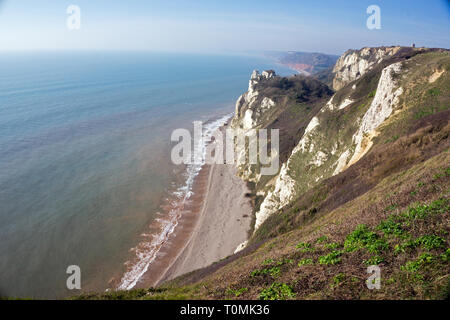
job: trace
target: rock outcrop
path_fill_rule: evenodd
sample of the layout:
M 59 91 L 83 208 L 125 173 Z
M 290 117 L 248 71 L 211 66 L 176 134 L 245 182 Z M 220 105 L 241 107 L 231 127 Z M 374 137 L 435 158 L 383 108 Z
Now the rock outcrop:
M 333 71 L 335 74 L 333 81 L 333 89 L 337 91 L 342 88 L 347 84 L 358 79 L 375 65 L 381 62 L 382 60 L 392 56 L 399 51 L 400 47 L 380 47 L 376 48 L 364 48 L 360 50 L 348 50 L 339 58 L 334 67 Z
M 395 109 L 404 90 L 396 83 L 402 71 L 402 62 L 392 63 L 381 69 L 373 70 L 380 62 L 386 61 L 398 51 L 399 47 L 364 48 L 358 51 L 352 50 L 345 53 L 340 57 L 334 68 L 336 72 L 335 83 L 338 92 L 322 106 L 319 112 L 310 120 L 297 144 L 281 167 L 280 172 L 263 193 L 264 198 L 256 214 L 255 231 L 259 228 L 267 218 L 284 207 L 303 192 L 310 189 L 325 179 L 338 174 L 360 159 L 372 146 L 371 140 L 377 133 L 377 129 L 388 119 Z M 240 97 L 236 105 L 236 115 L 233 121 L 234 126 L 247 130 L 261 126 L 260 120 L 263 114 L 277 106 L 270 96 L 261 97 L 256 87 L 263 79 L 270 79 L 276 75 L 271 72 L 264 72 L 260 75 L 256 70 L 252 75 L 249 85 L 249 91 Z M 371 78 L 379 79 L 376 88 L 369 88 L 371 93 L 362 97 L 353 93 L 366 84 L 358 82 L 362 75 L 372 71 Z M 350 82 L 354 82 L 350 91 L 346 90 L 344 96 L 338 90 Z M 330 121 L 339 122 L 341 117 L 345 122 L 340 126 L 330 127 Z M 249 171 L 241 175 L 244 179 L 252 174 Z M 249 167 L 244 165 L 241 169 L 249 170 Z

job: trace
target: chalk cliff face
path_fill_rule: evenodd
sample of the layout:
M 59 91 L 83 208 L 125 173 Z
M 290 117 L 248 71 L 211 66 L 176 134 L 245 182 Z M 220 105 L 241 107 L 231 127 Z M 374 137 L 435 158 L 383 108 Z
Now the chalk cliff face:
M 286 78 L 277 76 L 274 71 L 264 71 L 260 73 L 256 70 L 252 73 L 249 83 L 248 91 L 240 96 L 236 103 L 235 114 L 231 124 L 233 128 L 241 130 L 241 134 L 249 136 L 254 129 L 271 128 L 280 129 L 280 155 L 284 163 L 301 136 L 304 129 L 325 100 L 328 100 L 332 92 L 326 85 L 315 79 L 299 75 Z M 240 150 L 237 157 L 239 174 L 243 179 L 258 184 L 258 193 L 265 192 L 264 188 L 268 182 L 260 183 L 261 176 L 260 172 L 261 168 L 259 165 L 250 165 L 246 159 L 245 150 Z M 268 139 L 271 140 L 271 132 L 268 130 Z
M 377 131 L 399 107 L 399 101 L 404 91 L 398 81 L 403 75 L 402 61 L 389 63 L 389 59 L 399 51 L 400 47 L 382 47 L 348 51 L 341 56 L 336 63 L 334 85 L 337 92 L 322 105 L 308 122 L 299 140 L 282 164 L 279 174 L 271 179 L 265 188 L 259 189 L 259 194 L 264 197 L 256 212 L 255 231 L 263 224 L 266 219 L 287 205 L 293 200 L 325 179 L 338 174 L 362 158 L 370 149 L 373 143 L 372 139 L 378 135 Z M 233 125 L 246 130 L 263 126 L 262 117 L 269 110 L 277 109 L 277 105 L 270 96 L 259 97 L 259 93 L 255 87 L 262 79 L 268 79 L 276 75 L 271 72 L 254 72 L 250 80 L 249 91 L 238 99 Z M 249 166 L 241 166 L 242 177 L 248 179 L 252 174 Z M 344 90 L 339 90 L 351 82 L 352 86 Z M 262 178 L 259 176 L 252 181 L 259 182 Z
M 248 91 L 240 96 L 236 102 L 235 111 L 235 115 L 232 121 L 232 128 L 242 130 L 241 133 L 245 135 L 250 129 L 255 129 L 260 127 L 263 116 L 276 106 L 275 102 L 271 99 L 265 96 L 258 91 L 257 85 L 277 76 L 273 70 L 264 71 L 260 74 L 258 70 L 254 70 L 249 81 Z M 240 150 L 236 160 L 238 164 L 239 172 L 242 178 L 249 181 L 258 181 L 259 177 L 260 177 L 253 167 L 245 161 L 245 150 Z
M 233 120 L 233 127 L 241 127 L 245 129 L 250 129 L 256 127 L 258 124 L 258 119 L 260 119 L 263 112 L 274 106 L 275 104 L 270 98 L 264 97 L 259 102 L 260 94 L 255 86 L 259 83 L 277 76 L 273 70 L 263 71 L 261 75 L 258 70 L 254 70 L 249 81 L 248 91 L 239 97 L 236 103 L 235 112 L 235 116 Z
M 339 90 L 347 84 L 359 78 L 368 71 L 375 65 L 381 62 L 382 60 L 392 56 L 397 53 L 400 47 L 381 47 L 377 48 L 364 48 L 360 50 L 347 50 L 338 60 L 333 69 L 335 76 L 333 80 L 333 90 Z

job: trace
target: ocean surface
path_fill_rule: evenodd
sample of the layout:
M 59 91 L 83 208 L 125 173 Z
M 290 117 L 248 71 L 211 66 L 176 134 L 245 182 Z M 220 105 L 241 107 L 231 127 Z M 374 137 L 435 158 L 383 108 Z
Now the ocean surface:
M 193 179 L 200 168 L 175 166 L 170 162 L 171 134 L 175 128 L 193 129 L 193 120 L 206 122 L 205 130 L 213 130 L 225 122 L 232 114 L 237 97 L 247 90 L 252 69 L 274 69 L 281 75 L 293 74 L 290 70 L 264 58 L 250 56 L 100 52 L 29 52 L 29 53 L 0 53 L 0 296 L 47 298 L 58 298 L 80 293 L 66 289 L 67 267 L 74 264 L 80 267 L 82 291 L 101 291 L 111 288 L 132 288 L 147 269 L 154 255 L 155 244 L 176 226 L 176 216 L 162 209 L 168 202 L 189 197 Z M 159 229 L 150 227 L 159 221 Z

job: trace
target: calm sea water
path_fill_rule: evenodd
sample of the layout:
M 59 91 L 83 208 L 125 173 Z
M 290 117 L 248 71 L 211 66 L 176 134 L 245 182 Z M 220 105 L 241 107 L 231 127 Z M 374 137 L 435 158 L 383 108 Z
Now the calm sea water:
M 273 68 L 283 75 L 292 72 L 261 58 L 242 56 L 222 56 L 140 53 L 69 53 L 42 52 L 38 53 L 0 53 L 0 296 L 55 298 L 78 293 L 66 290 L 66 268 L 70 265 L 80 265 L 83 290 L 105 290 L 113 280 L 121 279 L 125 269 L 124 262 L 130 260 L 131 252 L 156 216 L 169 191 L 184 183 L 182 174 L 170 163 L 170 134 L 175 127 L 191 129 L 193 120 L 211 121 L 233 112 L 235 99 L 247 89 L 249 77 L 252 70 Z

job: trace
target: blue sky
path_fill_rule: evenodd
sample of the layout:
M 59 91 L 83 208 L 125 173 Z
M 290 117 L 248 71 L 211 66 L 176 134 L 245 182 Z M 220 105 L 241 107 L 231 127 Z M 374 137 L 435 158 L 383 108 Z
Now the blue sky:
M 285 50 L 314 51 L 339 54 L 349 48 L 360 48 L 364 46 L 395 45 L 410 45 L 414 42 L 419 46 L 450 48 L 450 0 L 407 1 L 343 0 L 288 1 L 240 0 L 202 0 L 196 1 L 164 0 L 160 1 L 144 0 L 0 0 L 0 51 L 11 50 L 139 50 L 189 52 L 243 52 L 267 50 Z M 66 10 L 71 3 L 81 8 L 81 30 L 69 31 L 66 25 L 67 15 Z M 366 28 L 367 7 L 374 4 L 381 8 L 381 30 L 370 30 Z

